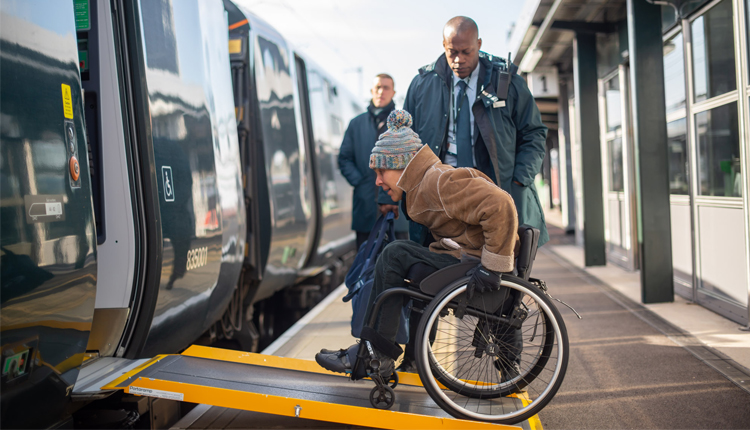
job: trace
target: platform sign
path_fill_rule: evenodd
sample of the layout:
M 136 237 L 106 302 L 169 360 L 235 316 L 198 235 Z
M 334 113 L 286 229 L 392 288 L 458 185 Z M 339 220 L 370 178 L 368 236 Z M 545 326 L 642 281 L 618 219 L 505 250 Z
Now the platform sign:
M 553 98 L 558 97 L 559 93 L 558 78 L 557 68 L 536 68 L 533 72 L 529 73 L 527 79 L 529 88 L 532 94 L 536 98 Z
M 77 31 L 86 31 L 90 30 L 90 9 L 89 0 L 74 0 L 74 9 L 76 28 Z

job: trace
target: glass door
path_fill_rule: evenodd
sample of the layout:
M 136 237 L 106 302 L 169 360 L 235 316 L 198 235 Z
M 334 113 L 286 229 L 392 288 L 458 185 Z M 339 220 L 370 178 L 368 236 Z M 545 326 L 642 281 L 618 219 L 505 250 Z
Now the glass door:
M 605 238 L 607 242 L 607 257 L 610 262 L 633 271 L 638 268 L 634 235 L 636 233 L 635 222 L 636 218 L 633 212 L 635 208 L 633 149 L 630 131 L 630 112 L 631 106 L 628 88 L 628 66 L 622 65 L 613 73 L 600 81 L 600 104 L 602 108 L 602 147 L 605 213 Z
M 694 192 L 693 218 L 694 222 L 694 254 L 696 273 L 695 298 L 699 303 L 739 322 L 747 321 L 748 293 L 745 208 L 743 199 L 744 181 L 742 155 L 747 149 L 741 143 L 740 100 L 736 56 L 736 38 L 734 22 L 734 6 L 732 0 L 719 0 L 711 3 L 682 24 L 689 37 L 688 56 L 689 86 L 690 150 L 695 161 L 691 167 L 691 185 Z
M 574 198 L 575 202 L 575 234 L 576 244 L 580 246 L 584 245 L 583 233 L 584 225 L 583 194 L 582 167 L 581 165 L 582 161 L 581 145 L 579 132 L 580 126 L 577 119 L 575 98 L 571 97 L 568 102 L 569 106 L 570 129 L 571 149 L 571 165 L 573 173 L 573 179 L 575 194 Z
M 679 26 L 665 36 L 663 55 L 667 125 L 667 144 L 669 164 L 670 208 L 673 266 L 675 291 L 682 296 L 693 300 L 693 272 L 693 223 L 690 187 L 690 168 L 691 162 L 688 141 L 688 122 L 685 71 L 685 39 Z

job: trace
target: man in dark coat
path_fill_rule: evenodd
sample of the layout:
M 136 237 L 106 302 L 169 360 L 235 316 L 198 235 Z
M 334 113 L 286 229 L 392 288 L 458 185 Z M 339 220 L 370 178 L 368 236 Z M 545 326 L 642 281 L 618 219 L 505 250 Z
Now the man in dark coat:
M 379 187 L 375 185 L 376 176 L 373 170 L 369 168 L 369 161 L 372 149 L 381 134 L 386 130 L 386 119 L 395 106 L 392 100 L 395 94 L 393 78 L 386 74 L 380 74 L 375 77 L 373 86 L 371 90 L 372 98 L 366 112 L 352 119 L 346 131 L 340 150 L 338 161 L 339 167 L 343 175 L 354 188 L 353 197 L 352 229 L 357 233 L 357 250 L 367 238 L 375 222 L 381 211 L 392 210 L 397 211 L 398 206 L 384 193 L 378 206 Z
M 519 224 L 528 224 L 540 230 L 539 246 L 549 240 L 541 205 L 534 184 L 535 175 L 540 172 L 545 153 L 547 128 L 542 122 L 537 106 L 523 78 L 516 74 L 518 68 L 506 60 L 480 51 L 482 41 L 478 36 L 478 28 L 472 19 L 465 17 L 454 17 L 445 25 L 443 36 L 444 53 L 436 62 L 421 68 L 408 89 L 404 109 L 413 115 L 414 130 L 442 161 L 455 167 L 473 167 L 483 172 L 513 197 L 518 212 Z M 427 228 L 411 222 L 410 238 L 424 245 L 429 241 Z M 469 108 L 462 111 L 468 118 L 469 129 L 460 130 L 462 99 Z M 459 81 L 467 82 L 463 92 Z M 471 152 L 462 154 L 462 148 Z M 465 92 L 469 103 L 462 97 Z
M 477 24 L 470 18 L 458 16 L 448 21 L 443 30 L 443 47 L 445 52 L 433 63 L 421 68 L 411 83 L 405 100 L 404 109 L 413 115 L 414 129 L 425 144 L 446 164 L 456 167 L 469 167 L 478 169 L 512 196 L 518 213 L 519 224 L 528 224 L 540 230 L 539 247 L 549 240 L 541 204 L 534 183 L 534 178 L 540 171 L 545 154 L 547 127 L 543 124 L 537 107 L 524 79 L 516 73 L 518 68 L 506 60 L 481 51 L 482 40 L 478 36 Z M 410 239 L 422 245 L 427 245 L 433 240 L 427 228 L 415 222 L 410 222 Z M 413 345 L 407 345 L 405 357 L 400 370 L 413 371 Z M 413 337 L 417 325 L 411 322 L 410 330 Z M 414 314 L 411 321 L 419 321 Z

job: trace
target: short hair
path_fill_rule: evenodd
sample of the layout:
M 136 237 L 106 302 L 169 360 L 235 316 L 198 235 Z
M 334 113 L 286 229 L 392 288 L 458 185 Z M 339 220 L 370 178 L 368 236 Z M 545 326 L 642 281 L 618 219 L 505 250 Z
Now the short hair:
M 387 79 L 386 78 L 391 80 L 395 88 L 395 80 L 388 74 L 384 73 L 380 73 L 375 76 L 375 78 Z
M 472 19 L 468 17 L 464 16 L 457 16 L 450 19 L 445 25 L 443 31 L 445 36 L 445 31 L 449 28 L 453 29 L 457 33 L 465 31 L 469 31 L 476 32 L 477 36 L 479 35 L 477 23 Z

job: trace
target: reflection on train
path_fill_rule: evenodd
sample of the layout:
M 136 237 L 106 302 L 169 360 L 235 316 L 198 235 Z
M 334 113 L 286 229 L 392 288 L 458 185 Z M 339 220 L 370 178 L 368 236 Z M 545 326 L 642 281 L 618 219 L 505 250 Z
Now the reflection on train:
M 361 108 L 320 69 L 290 48 L 279 33 L 247 11 L 222 0 L 113 0 L 109 1 L 5 0 L 0 4 L 0 138 L 2 323 L 2 427 L 45 427 L 66 421 L 73 410 L 104 393 L 80 391 L 81 380 L 98 364 L 180 351 L 194 342 L 235 339 L 243 349 L 254 350 L 267 343 L 294 312 L 300 313 L 339 282 L 354 249 L 354 237 L 350 230 L 351 190 L 337 169 L 336 160 L 344 126 Z

